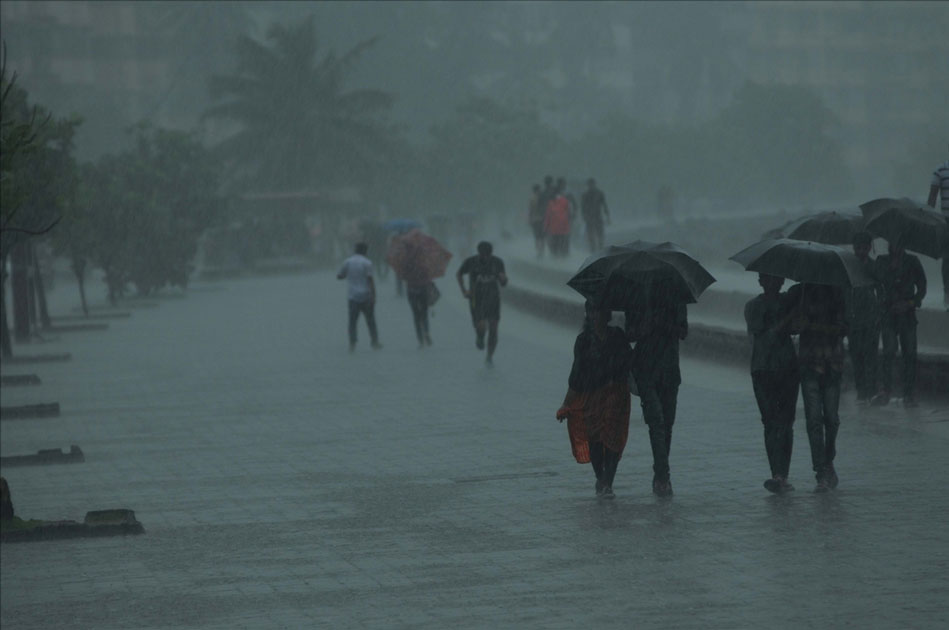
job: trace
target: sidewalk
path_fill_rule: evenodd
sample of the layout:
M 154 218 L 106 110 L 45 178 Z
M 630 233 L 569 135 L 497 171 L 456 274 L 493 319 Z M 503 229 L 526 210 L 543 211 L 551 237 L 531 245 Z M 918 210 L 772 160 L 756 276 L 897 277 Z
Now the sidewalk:
M 111 323 L 109 331 L 65 336 L 42 351 L 73 353 L 71 363 L 34 366 L 43 386 L 3 390 L 4 405 L 59 401 L 60 418 L 2 422 L 3 456 L 78 444 L 87 457 L 84 465 L 3 469 L 20 517 L 81 519 L 87 509 L 131 507 L 146 529 L 145 536 L 2 545 L 0 623 L 6 628 L 578 628 L 803 628 L 933 628 L 948 624 L 949 503 L 939 480 L 948 463 L 949 411 L 882 409 L 861 417 L 844 403 L 837 466 L 842 486 L 833 494 L 815 496 L 801 412 L 791 475 L 798 491 L 786 497 L 770 496 L 761 486 L 767 470 L 760 425 L 747 372 L 685 360 L 671 464 L 676 496 L 666 503 L 650 495 L 651 461 L 645 427 L 634 403 L 629 445 L 618 470 L 613 503 L 595 500 L 591 470 L 572 461 L 565 428 L 552 418 L 566 387 L 575 331 L 554 326 L 504 307 L 495 369 L 486 368 L 475 346 L 469 318 L 452 277 L 438 282 L 443 294 L 432 323 L 433 348 L 417 350 L 407 302 L 394 296 L 392 283 L 381 286 L 377 311 L 383 350 L 373 352 L 360 322 L 360 343 L 353 355 L 346 353 L 344 284 L 324 273 L 227 282 Z

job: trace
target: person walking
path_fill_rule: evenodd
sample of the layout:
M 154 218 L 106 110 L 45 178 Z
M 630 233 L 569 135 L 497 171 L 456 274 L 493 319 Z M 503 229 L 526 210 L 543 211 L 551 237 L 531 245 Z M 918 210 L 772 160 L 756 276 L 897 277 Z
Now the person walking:
M 597 497 L 614 498 L 613 485 L 616 471 L 628 437 L 630 410 L 630 395 L 628 383 L 632 354 L 627 338 L 622 329 L 608 325 L 612 315 L 610 311 L 598 308 L 588 301 L 586 305 L 586 317 L 583 330 L 577 337 L 574 346 L 574 358 L 568 381 L 568 390 L 556 416 L 559 421 L 566 419 L 573 455 L 578 463 L 591 463 L 596 477 L 595 490 Z
M 357 321 L 361 312 L 364 316 L 369 330 L 372 348 L 377 349 L 382 347 L 379 342 L 374 312 L 376 292 L 373 277 L 373 264 L 367 257 L 368 247 L 366 243 L 360 242 L 355 245 L 355 253 L 344 261 L 337 275 L 338 280 L 346 279 L 348 284 L 348 321 L 349 351 L 354 352 L 357 341 Z
M 935 170 L 932 177 L 928 199 L 928 206 L 935 208 L 937 195 L 940 199 L 940 207 L 944 218 L 949 222 L 949 160 Z M 944 295 L 944 304 L 949 310 L 949 241 L 947 241 L 943 252 L 941 269 Z
M 654 464 L 653 491 L 658 497 L 672 496 L 669 460 L 673 426 L 676 418 L 677 396 L 681 378 L 679 366 L 679 341 L 685 339 L 688 333 L 687 309 L 685 304 L 673 302 L 653 296 L 652 303 L 640 310 L 627 312 L 626 330 L 629 341 L 635 342 L 632 359 L 632 373 L 639 395 L 644 421 L 648 428 Z
M 915 388 L 917 349 L 917 320 L 915 312 L 921 305 L 927 290 L 926 277 L 920 261 L 916 256 L 906 253 L 902 243 L 898 238 L 888 243 L 888 254 L 879 256 L 876 262 L 876 272 L 882 286 L 883 298 L 882 341 L 883 350 L 882 371 L 882 391 L 873 403 L 883 405 L 890 403 L 893 378 L 892 374 L 897 342 L 901 350 L 903 406 L 916 407 Z
M 881 312 L 879 284 L 851 288 L 845 293 L 848 330 L 848 348 L 853 370 L 858 404 L 866 404 L 877 394 L 878 346 L 879 348 Z M 876 262 L 869 256 L 872 244 L 872 236 L 867 232 L 857 232 L 853 239 L 853 251 L 861 265 L 869 276 L 876 277 Z
M 487 332 L 487 346 L 486 363 L 491 366 L 498 339 L 498 326 L 500 315 L 500 287 L 506 286 L 508 281 L 503 261 L 498 257 L 493 255 L 493 245 L 486 241 L 481 241 L 477 247 L 478 254 L 465 259 L 455 275 L 463 295 L 469 302 L 473 323 L 476 333 L 476 347 L 480 350 L 485 348 L 485 335 Z M 463 277 L 466 273 L 470 278 L 466 289 Z
M 753 340 L 751 371 L 753 389 L 764 429 L 764 443 L 772 476 L 764 482 L 764 487 L 772 493 L 790 492 L 795 488 L 787 482 L 793 446 L 793 428 L 800 381 L 796 355 L 790 332 L 790 324 L 794 314 L 794 305 L 788 295 L 780 291 L 785 279 L 781 277 L 759 273 L 758 281 L 764 292 L 746 303 L 744 313 L 748 332 Z
M 552 255 L 561 258 L 566 257 L 569 253 L 570 219 L 570 204 L 568 198 L 564 195 L 565 185 L 564 180 L 558 180 L 554 196 L 548 203 L 546 207 L 544 223 L 544 231 L 550 239 L 549 248 Z
M 591 177 L 587 181 L 587 189 L 581 197 L 581 213 L 585 223 L 588 245 L 591 252 L 596 252 L 604 246 L 604 215 L 607 225 L 610 220 L 610 214 L 603 191 L 597 188 L 595 179 Z
M 791 288 L 788 293 L 794 303 L 798 304 L 798 312 L 792 324 L 792 331 L 799 334 L 799 363 L 801 370 L 801 389 L 804 405 L 806 424 L 812 459 L 812 465 L 817 481 L 816 492 L 825 492 L 838 486 L 838 478 L 834 465 L 836 450 L 836 439 L 840 425 L 839 412 L 840 387 L 844 361 L 843 338 L 846 334 L 845 311 L 842 293 L 839 288 L 827 285 L 799 284 Z
M 539 184 L 533 184 L 532 193 L 529 200 L 528 219 L 528 223 L 534 237 L 536 253 L 536 257 L 539 259 L 543 257 L 545 244 L 544 223 L 544 212 L 545 206 L 541 206 L 542 202 L 543 192 Z
M 406 263 L 402 270 L 402 275 L 406 285 L 406 294 L 413 318 L 413 322 L 420 349 L 432 345 L 429 322 L 429 309 L 433 302 L 433 297 L 438 294 L 432 280 L 418 263 L 417 252 L 409 251 L 406 256 Z

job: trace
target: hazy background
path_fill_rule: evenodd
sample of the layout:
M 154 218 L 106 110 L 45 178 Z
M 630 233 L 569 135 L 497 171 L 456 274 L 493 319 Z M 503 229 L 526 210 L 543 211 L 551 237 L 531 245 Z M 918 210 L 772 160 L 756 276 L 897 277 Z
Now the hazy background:
M 932 166 L 946 158 L 949 129 L 949 87 L 944 64 L 949 55 L 949 8 L 942 2 L 588 3 L 293 2 L 203 3 L 167 2 L 3 2 L 0 15 L 11 67 L 31 96 L 60 114 L 77 113 L 85 119 L 76 139 L 77 156 L 89 159 L 124 146 L 124 128 L 144 118 L 171 128 L 189 129 L 201 124 L 200 115 L 211 103 L 207 77 L 234 72 L 236 36 L 245 34 L 262 42 L 271 23 L 291 25 L 312 14 L 320 50 L 342 52 L 375 35 L 381 39 L 354 64 L 350 84 L 383 89 L 395 97 L 390 117 L 414 148 L 439 143 L 431 128 L 452 123 L 460 105 L 482 96 L 502 108 L 529 113 L 524 135 L 539 148 L 517 171 L 523 190 L 484 197 L 484 202 L 521 210 L 529 184 L 548 171 L 579 177 L 596 174 L 618 205 L 653 204 L 659 177 L 675 187 L 680 203 L 714 208 L 739 202 L 781 205 L 840 202 L 883 194 L 925 195 Z M 769 166 L 770 192 L 754 181 L 743 194 L 741 178 L 726 176 L 737 152 Z M 765 93 L 743 110 L 736 96 L 747 82 L 796 88 L 788 94 Z M 812 190 L 785 187 L 781 181 L 817 160 L 826 162 L 814 170 Z M 753 128 L 762 146 L 726 147 L 742 124 Z M 226 134 L 224 122 L 202 122 L 209 144 Z M 797 114 L 799 128 L 765 142 L 764 130 L 785 127 Z M 415 202 L 429 190 L 435 204 L 441 190 L 414 184 Z M 806 141 L 826 143 L 816 155 L 809 155 Z M 470 173 L 474 179 L 492 176 L 487 171 Z

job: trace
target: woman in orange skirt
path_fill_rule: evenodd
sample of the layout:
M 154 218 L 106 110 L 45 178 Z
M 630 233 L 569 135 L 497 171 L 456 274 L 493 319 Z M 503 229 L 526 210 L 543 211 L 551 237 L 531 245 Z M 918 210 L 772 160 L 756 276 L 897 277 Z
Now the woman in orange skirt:
M 575 341 L 573 366 L 568 381 L 569 388 L 562 405 L 556 415 L 561 422 L 566 419 L 573 454 L 578 463 L 591 463 L 596 476 L 596 494 L 605 498 L 614 498 L 612 486 L 617 467 L 628 437 L 630 406 L 629 378 L 632 352 L 625 334 L 619 327 L 608 326 L 612 312 L 599 309 L 588 302 L 586 325 Z

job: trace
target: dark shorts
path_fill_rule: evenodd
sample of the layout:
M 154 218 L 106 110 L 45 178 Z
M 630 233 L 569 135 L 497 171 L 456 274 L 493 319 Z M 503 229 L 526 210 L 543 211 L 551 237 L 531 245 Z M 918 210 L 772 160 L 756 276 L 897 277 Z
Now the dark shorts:
M 535 239 L 540 239 L 544 237 L 543 222 L 534 222 L 530 223 Z
M 476 293 L 470 298 L 470 306 L 473 323 L 477 324 L 479 321 L 488 320 L 498 321 L 500 317 L 500 297 L 491 294 L 483 295 Z

